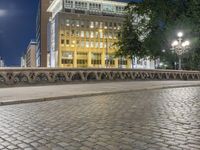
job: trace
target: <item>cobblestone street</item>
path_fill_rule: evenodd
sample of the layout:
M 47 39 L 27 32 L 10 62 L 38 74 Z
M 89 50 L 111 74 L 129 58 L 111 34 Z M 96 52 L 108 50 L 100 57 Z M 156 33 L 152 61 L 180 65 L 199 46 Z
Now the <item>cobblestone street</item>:
M 155 90 L 149 90 L 119 94 L 78 98 L 45 102 L 24 104 L 5 106 L 0 106 L 0 150 L 9 149 L 22 149 L 29 150 L 33 149 L 46 150 L 135 150 L 149 149 L 156 150 L 177 150 L 181 149 L 188 150 L 200 150 L 200 87 L 192 87 L 190 88 L 178 88 Z

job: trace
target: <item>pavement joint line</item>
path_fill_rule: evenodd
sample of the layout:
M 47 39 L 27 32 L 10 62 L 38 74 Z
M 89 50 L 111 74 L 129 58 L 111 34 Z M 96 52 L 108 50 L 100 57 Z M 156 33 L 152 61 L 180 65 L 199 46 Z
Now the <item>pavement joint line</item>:
M 54 101 L 58 100 L 69 99 L 85 97 L 99 96 L 104 95 L 118 94 L 122 93 L 126 93 L 142 91 L 154 90 L 163 89 L 177 88 L 192 87 L 200 87 L 200 84 L 187 84 L 185 85 L 173 85 L 159 86 L 155 85 L 151 87 L 146 88 L 142 88 L 127 90 L 114 91 L 106 92 L 99 92 L 95 93 L 81 94 L 74 95 L 62 96 L 48 97 L 33 99 L 20 100 L 8 101 L 4 101 L 0 102 L 0 106 L 4 106 L 13 105 L 22 104 L 33 103 L 49 101 Z

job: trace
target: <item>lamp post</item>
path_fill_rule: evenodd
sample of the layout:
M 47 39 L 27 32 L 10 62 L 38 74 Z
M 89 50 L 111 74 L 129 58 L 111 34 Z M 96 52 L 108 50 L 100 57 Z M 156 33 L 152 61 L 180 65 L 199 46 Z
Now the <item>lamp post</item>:
M 187 52 L 188 48 L 190 44 L 190 42 L 188 41 L 183 41 L 183 40 L 182 36 L 183 38 L 183 34 L 184 33 L 180 32 L 176 35 L 178 36 L 178 40 L 174 40 L 176 41 L 172 42 L 171 47 L 172 45 L 172 50 L 178 55 L 179 61 L 179 70 L 183 69 L 182 68 L 181 65 L 182 67 L 181 63 L 182 55 Z

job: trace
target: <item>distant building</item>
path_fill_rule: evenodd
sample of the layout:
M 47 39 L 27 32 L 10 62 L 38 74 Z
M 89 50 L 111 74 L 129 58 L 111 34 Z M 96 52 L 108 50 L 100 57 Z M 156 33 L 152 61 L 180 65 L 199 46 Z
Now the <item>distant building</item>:
M 2 57 L 0 57 L 0 67 L 5 67 L 5 63 Z
M 36 47 L 37 43 L 33 40 L 31 40 L 27 48 L 26 57 L 26 67 L 36 67 Z
M 47 67 L 47 52 L 48 54 L 47 47 L 47 26 L 50 15 L 49 11 L 48 13 L 47 10 L 48 6 L 49 7 L 52 0 L 39 0 L 38 10 L 37 14 L 36 23 L 36 40 L 37 44 L 36 51 L 36 66 L 39 67 Z
M 21 55 L 21 65 L 19 66 L 23 67 L 26 67 L 26 57 L 25 53 L 22 57 Z
M 21 67 L 36 67 L 36 48 L 37 42 L 36 44 L 35 40 L 31 40 L 24 55 L 21 57 Z

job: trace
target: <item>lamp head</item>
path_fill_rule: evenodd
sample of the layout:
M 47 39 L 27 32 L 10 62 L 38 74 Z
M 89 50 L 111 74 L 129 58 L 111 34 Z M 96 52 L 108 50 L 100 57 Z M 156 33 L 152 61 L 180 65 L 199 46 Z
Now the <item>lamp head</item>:
M 172 48 L 173 47 L 178 45 L 178 41 L 175 40 L 172 44 Z
M 182 37 L 183 35 L 182 31 L 181 33 L 180 31 L 177 35 L 178 37 Z

